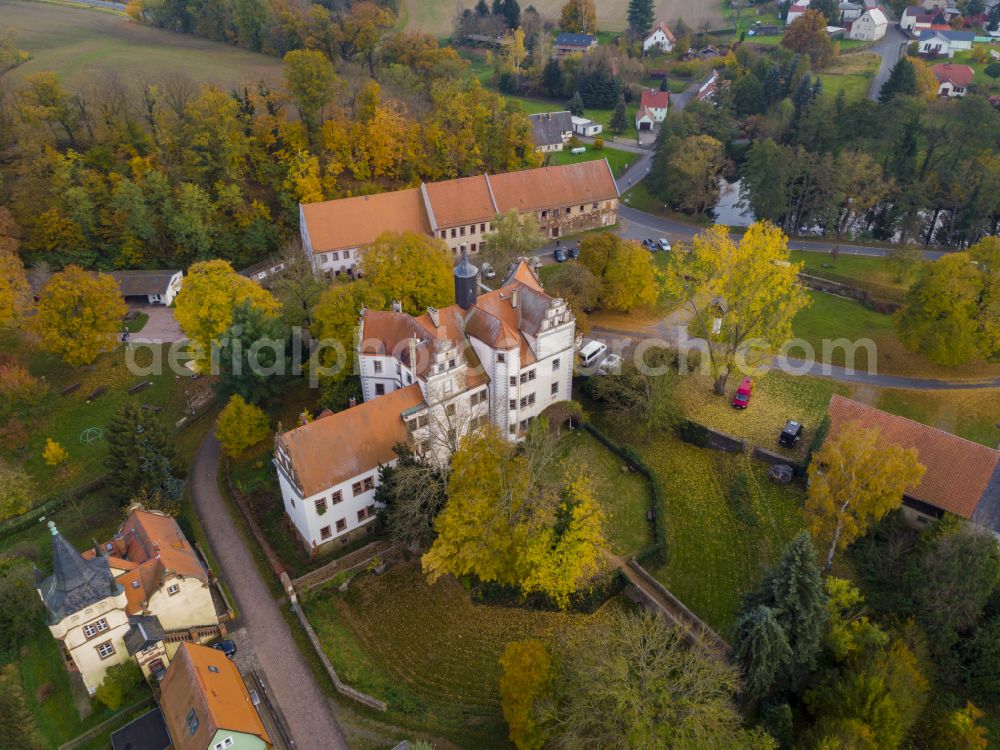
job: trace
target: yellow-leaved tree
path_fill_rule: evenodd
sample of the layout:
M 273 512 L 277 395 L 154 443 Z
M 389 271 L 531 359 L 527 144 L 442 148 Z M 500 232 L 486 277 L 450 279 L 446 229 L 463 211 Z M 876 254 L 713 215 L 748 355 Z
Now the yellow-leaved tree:
M 546 740 L 546 734 L 539 719 L 538 700 L 545 695 L 553 676 L 552 658 L 543 643 L 537 640 L 512 641 L 507 644 L 499 660 L 502 671 L 499 683 L 502 711 L 509 728 L 509 737 L 518 750 L 541 750 Z
M 492 425 L 464 436 L 452 458 L 447 502 L 434 523 L 438 536 L 422 559 L 423 569 L 432 583 L 445 574 L 477 576 L 480 580 L 518 587 L 525 593 L 540 592 L 565 608 L 570 594 L 586 587 L 601 569 L 602 550 L 606 545 L 601 526 L 602 514 L 594 499 L 588 476 L 577 474 L 562 482 L 552 479 L 552 443 L 548 438 L 547 422 L 543 419 L 534 423 L 522 448 L 506 440 Z
M 339 381 L 353 373 L 355 360 L 354 339 L 359 320 L 359 312 L 362 308 L 381 309 L 386 305 L 386 298 L 373 288 L 367 279 L 349 283 L 334 282 L 321 295 L 311 314 L 310 334 L 322 344 L 317 355 L 323 368 L 330 368 L 336 365 L 338 357 L 343 357 L 343 366 L 331 379 Z M 328 344 L 333 341 L 339 342 L 342 348 L 337 348 Z
M 226 455 L 232 457 L 238 456 L 251 447 L 266 439 L 271 433 L 270 422 L 265 412 L 256 406 L 249 404 L 239 395 L 233 395 L 218 417 L 215 433 Z
M 45 447 L 43 451 L 43 458 L 46 464 L 50 466 L 57 466 L 65 462 L 69 457 L 68 452 L 57 442 L 47 437 Z
M 658 277 L 650 253 L 636 242 L 624 240 L 611 232 L 589 236 L 582 241 L 580 247 L 580 261 L 601 282 L 600 303 L 602 307 L 627 312 L 639 307 L 650 306 L 656 304 L 658 293 Z
M 114 347 L 127 309 L 115 280 L 109 275 L 88 272 L 75 265 L 70 265 L 60 272 L 53 274 L 40 293 L 36 314 L 31 322 L 45 349 L 61 356 L 68 365 L 76 366 L 91 363 L 101 352 Z
M 714 380 L 714 391 L 724 395 L 728 376 L 737 369 L 752 369 L 764 363 L 787 342 L 792 333 L 791 323 L 796 313 L 808 304 L 809 299 L 796 280 L 802 264 L 790 264 L 786 234 L 769 222 L 763 221 L 752 225 L 737 243 L 731 238 L 727 227 L 717 225 L 695 236 L 689 253 L 672 253 L 667 274 L 667 286 L 675 295 L 684 299 L 690 314 L 689 329 L 692 336 L 706 338 L 708 342 L 708 358 Z
M 819 549 L 826 548 L 825 570 L 830 571 L 836 550 L 848 545 L 865 532 L 891 510 L 900 506 L 904 492 L 917 486 L 924 475 L 925 467 L 919 463 L 916 449 L 885 443 L 878 429 L 863 427 L 859 422 L 850 422 L 825 441 L 820 449 L 814 453 L 808 470 L 809 488 L 804 510 L 810 531 Z
M 29 307 L 31 302 L 31 292 L 23 264 L 17 255 L 0 249 L 0 268 L 4 269 L 0 277 L 0 327 L 16 322 Z
M 363 251 L 361 259 L 361 271 L 373 289 L 383 296 L 385 300 L 399 300 L 405 312 L 415 315 L 423 314 L 428 306 L 443 307 L 454 302 L 453 261 L 446 245 L 440 240 L 412 232 L 396 233 L 386 232 L 379 236 L 374 243 Z
M 202 348 L 196 359 L 203 363 L 209 357 L 212 343 L 218 340 L 231 324 L 234 309 L 248 301 L 256 308 L 275 316 L 280 310 L 280 305 L 270 293 L 250 279 L 235 272 L 229 262 L 222 260 L 212 260 L 195 263 L 189 268 L 181 291 L 175 300 L 175 317 L 186 336 Z

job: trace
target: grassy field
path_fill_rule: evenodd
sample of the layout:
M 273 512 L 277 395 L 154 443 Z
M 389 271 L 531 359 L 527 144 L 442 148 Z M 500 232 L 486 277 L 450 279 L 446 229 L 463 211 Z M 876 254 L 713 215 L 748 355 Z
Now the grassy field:
M 620 177 L 638 156 L 635 152 L 625 151 L 606 146 L 601 149 L 595 149 L 591 144 L 582 144 L 587 149 L 583 154 L 573 155 L 568 149 L 549 153 L 546 158 L 546 165 L 563 165 L 591 161 L 606 158 L 614 174 Z
M 567 102 L 556 100 L 549 100 L 512 96 L 506 96 L 509 100 L 518 102 L 527 114 L 565 110 Z M 613 109 L 588 109 L 583 110 L 585 117 L 603 125 L 605 134 L 610 134 L 610 120 L 613 114 Z M 638 108 L 637 103 L 633 102 L 627 108 L 628 129 L 621 134 L 622 137 L 636 138 L 635 121 L 635 114 Z
M 138 24 L 123 15 L 66 5 L 20 0 L 0 0 L 0 27 L 16 30 L 19 47 L 32 54 L 32 59 L 9 74 L 16 82 L 35 72 L 50 70 L 56 72 L 65 85 L 73 89 L 80 89 L 105 72 L 118 72 L 125 81 L 135 84 L 176 75 L 186 76 L 200 82 L 216 84 L 225 89 L 241 82 L 262 79 L 281 80 L 282 62 L 278 59 L 189 35 L 179 34 Z
M 320 589 L 308 595 L 302 605 L 338 674 L 348 683 L 389 703 L 388 720 L 443 735 L 464 747 L 507 748 L 506 729 L 500 710 L 498 688 L 499 671 L 498 659 L 508 641 L 534 638 L 556 647 L 573 629 L 586 628 L 595 616 L 474 604 L 456 579 L 444 578 L 432 586 L 427 584 L 417 562 L 393 566 L 380 576 L 366 575 L 355 579 L 346 595 Z
M 876 54 L 860 52 L 848 55 L 842 55 L 836 59 L 821 72 L 816 75 L 822 82 L 824 95 L 835 97 L 842 91 L 848 101 L 864 99 L 868 93 L 872 79 L 879 69 L 879 58 Z
M 875 298 L 901 302 L 908 287 L 908 281 L 897 281 L 895 274 L 884 257 L 876 257 L 842 254 L 835 258 L 827 254 L 800 250 L 790 250 L 790 261 L 804 263 L 804 273 L 843 283 L 869 291 Z
M 943 430 L 991 447 L 998 447 L 1000 440 L 1000 389 L 967 389 L 963 390 L 935 391 L 885 390 L 879 392 L 874 405 L 879 408 Z
M 950 61 L 954 63 L 966 65 L 974 70 L 973 84 L 984 88 L 988 94 L 993 94 L 1000 93 L 1000 79 L 995 79 L 991 78 L 985 74 L 985 69 L 991 61 L 983 62 L 977 62 L 972 59 L 972 51 L 958 51 Z M 948 60 L 943 60 L 940 62 L 948 62 Z

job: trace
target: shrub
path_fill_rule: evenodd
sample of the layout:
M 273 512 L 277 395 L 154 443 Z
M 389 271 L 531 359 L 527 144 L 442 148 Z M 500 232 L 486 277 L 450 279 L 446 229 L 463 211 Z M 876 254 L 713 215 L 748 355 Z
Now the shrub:
M 130 659 L 122 663 L 109 668 L 102 682 L 95 692 L 95 697 L 110 709 L 114 711 L 121 707 L 125 700 L 135 688 L 139 686 L 143 679 L 142 672 L 134 660 Z
M 704 448 L 708 447 L 710 443 L 710 433 L 708 429 L 698 423 L 688 420 L 686 420 L 678 426 L 678 435 L 683 441 L 696 446 Z
M 266 439 L 270 433 L 270 423 L 266 414 L 259 408 L 247 403 L 240 395 L 233 395 L 219 416 L 216 425 L 216 435 L 228 457 L 237 457 L 252 446 Z
M 593 147 L 595 150 L 599 150 L 603 149 L 605 144 L 603 138 L 598 137 L 594 139 Z
M 42 455 L 46 464 L 50 466 L 57 466 L 64 463 L 68 460 L 69 456 L 68 452 L 57 442 L 50 438 L 46 438 L 46 444 Z

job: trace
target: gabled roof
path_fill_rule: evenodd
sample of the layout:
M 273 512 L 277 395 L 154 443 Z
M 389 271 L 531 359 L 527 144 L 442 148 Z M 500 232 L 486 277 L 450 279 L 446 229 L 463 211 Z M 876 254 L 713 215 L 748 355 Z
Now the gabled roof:
M 166 293 L 171 280 L 182 270 L 134 270 L 116 271 L 109 273 L 118 284 L 122 296 L 144 296 L 162 294 Z
M 488 178 L 484 175 L 480 175 L 432 183 L 428 183 L 424 185 L 430 205 L 435 226 L 438 229 L 489 221 L 495 217 L 497 212 L 489 187 Z
M 533 139 L 536 146 L 551 146 L 563 143 L 563 133 L 572 131 L 571 113 L 567 111 L 540 113 L 529 115 L 532 127 Z
M 206 750 L 219 729 L 257 736 L 270 746 L 271 741 L 251 700 L 238 668 L 222 651 L 184 641 L 170 663 L 161 684 L 161 709 L 176 750 Z M 197 721 L 197 730 L 192 734 L 188 728 L 187 717 L 193 708 Z
M 120 729 L 113 732 L 110 737 L 112 750 L 170 750 L 171 742 L 162 714 L 161 709 L 157 707 L 135 719 Z
M 918 38 L 921 42 L 936 37 L 952 41 L 967 41 L 972 42 L 975 38 L 974 32 L 964 32 L 940 30 L 923 30 Z
M 880 8 L 870 8 L 862 15 L 868 15 L 872 22 L 878 25 L 888 25 L 888 19 L 884 11 Z
M 39 587 L 40 594 L 47 609 L 49 622 L 54 624 L 73 614 L 107 598 L 118 596 L 122 590 L 113 577 L 106 558 L 101 557 L 89 559 L 81 555 L 59 532 L 51 520 L 49 526 L 52 535 L 53 555 L 53 574 L 44 580 Z
M 429 234 L 431 229 L 425 210 L 420 188 L 413 188 L 397 191 L 300 205 L 314 253 L 319 253 L 363 246 L 373 243 L 383 232 L 413 232 Z
M 309 497 L 396 459 L 391 447 L 397 443 L 408 441 L 408 431 L 401 414 L 425 403 L 420 387 L 415 383 L 358 405 L 324 417 L 279 435 L 277 440 L 291 461 L 303 497 Z
M 970 66 L 950 63 L 945 63 L 932 66 L 932 70 L 940 83 L 950 83 L 954 86 L 964 88 L 968 86 L 972 83 L 974 76 L 974 71 Z
M 134 655 L 140 651 L 161 641 L 165 638 L 166 634 L 158 618 L 154 616 L 130 616 L 128 619 L 130 626 L 123 639 L 128 653 Z
M 617 198 L 619 194 L 606 158 L 554 167 L 545 167 L 490 176 L 489 180 L 499 212 L 504 214 L 512 209 L 520 211 L 536 211 L 556 207 L 569 206 Z
M 882 411 L 838 395 L 834 395 L 829 406 L 830 434 L 834 435 L 848 423 L 859 422 L 864 428 L 879 428 L 884 443 L 917 449 L 919 462 L 927 468 L 919 485 L 907 494 L 911 497 L 967 519 L 977 520 L 1000 509 L 1000 451 L 993 449 L 926 425 Z
M 669 91 L 661 91 L 654 89 L 644 89 L 641 94 L 640 105 L 644 107 L 663 109 L 667 108 L 669 103 Z
M 674 34 L 668 26 L 663 22 L 659 22 L 650 32 L 645 38 L 644 41 L 649 39 L 658 31 L 662 32 L 670 42 L 676 41 Z
M 568 46 L 591 47 L 596 41 L 596 37 L 588 34 L 572 33 L 563 32 L 557 35 L 556 42 L 556 46 Z

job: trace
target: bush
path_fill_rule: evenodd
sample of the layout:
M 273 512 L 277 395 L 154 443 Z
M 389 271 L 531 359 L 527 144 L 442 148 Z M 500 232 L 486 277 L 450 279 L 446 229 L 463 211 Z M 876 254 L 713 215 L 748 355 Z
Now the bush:
M 136 662 L 130 659 L 122 663 L 111 667 L 107 671 L 104 679 L 95 692 L 95 697 L 110 709 L 114 711 L 121 707 L 127 697 L 143 682 L 143 675 Z
M 603 138 L 598 137 L 594 139 L 593 148 L 596 150 L 603 150 L 605 143 Z
M 708 429 L 698 423 L 688 420 L 684 420 L 678 427 L 678 434 L 681 440 L 690 444 L 703 448 L 709 447 L 710 441 L 710 433 Z
M 218 417 L 215 433 L 228 457 L 237 457 L 252 446 L 266 439 L 270 433 L 270 423 L 266 414 L 259 408 L 247 403 L 240 395 L 233 395 Z

